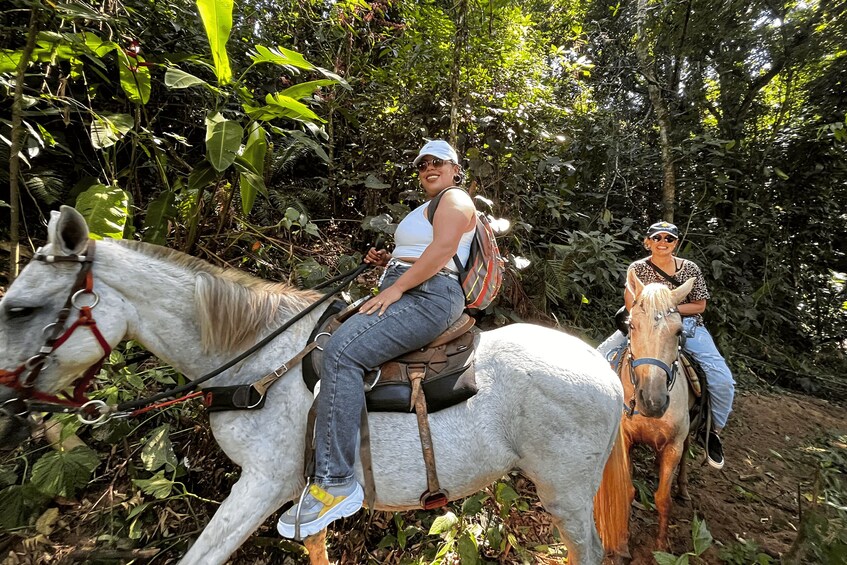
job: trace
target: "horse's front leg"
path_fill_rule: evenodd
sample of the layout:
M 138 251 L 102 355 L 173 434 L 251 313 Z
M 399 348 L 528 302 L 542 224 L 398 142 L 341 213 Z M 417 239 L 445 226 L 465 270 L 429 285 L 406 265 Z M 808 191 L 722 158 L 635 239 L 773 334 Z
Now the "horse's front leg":
M 668 528 L 672 504 L 671 489 L 674 479 L 674 473 L 681 458 L 681 445 L 667 445 L 659 454 L 659 478 L 658 487 L 655 493 L 655 501 L 659 517 L 659 524 L 657 538 L 657 549 L 666 552 L 669 546 L 668 535 Z
M 690 442 L 690 436 L 687 436 L 684 443 L 681 458 L 679 465 L 679 471 L 677 477 L 677 482 L 678 494 L 681 499 L 687 501 L 692 500 L 688 488 L 688 464 L 687 466 L 688 453 Z
M 201 534 L 180 562 L 180 565 L 223 565 L 228 559 L 261 524 L 290 497 L 293 490 L 291 485 L 274 477 L 258 472 L 250 472 L 245 470 Z
M 316 534 L 307 537 L 302 541 L 308 551 L 311 565 L 329 565 L 329 561 L 326 546 L 326 541 L 327 529 L 325 528 Z

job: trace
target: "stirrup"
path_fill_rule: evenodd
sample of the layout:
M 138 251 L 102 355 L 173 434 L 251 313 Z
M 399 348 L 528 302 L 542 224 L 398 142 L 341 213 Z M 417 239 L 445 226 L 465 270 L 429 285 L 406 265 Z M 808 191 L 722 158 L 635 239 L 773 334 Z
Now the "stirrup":
M 300 524 L 301 522 L 300 515 L 302 508 L 302 504 L 310 488 L 312 481 L 310 477 L 306 482 L 306 484 L 301 494 L 297 504 L 297 510 L 295 514 L 294 531 L 294 539 L 298 541 L 302 541 L 302 537 L 300 533 Z
M 428 490 L 423 493 L 420 498 L 420 503 L 423 509 L 429 510 L 445 506 L 449 502 L 447 490 L 440 489 L 433 493 Z

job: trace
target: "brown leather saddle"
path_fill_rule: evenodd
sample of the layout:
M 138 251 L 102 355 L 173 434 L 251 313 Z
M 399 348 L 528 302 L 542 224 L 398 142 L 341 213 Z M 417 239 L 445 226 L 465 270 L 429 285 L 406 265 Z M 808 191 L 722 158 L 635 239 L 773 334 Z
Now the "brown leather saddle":
M 423 456 L 426 468 L 427 489 L 420 497 L 421 506 L 426 510 L 446 505 L 449 500 L 447 491 L 440 488 L 436 469 L 435 456 L 428 419 L 428 413 L 457 404 L 468 399 L 477 392 L 473 360 L 475 349 L 474 345 L 478 330 L 474 329 L 475 320 L 463 313 L 457 321 L 432 342 L 423 348 L 405 353 L 384 363 L 365 377 L 366 405 L 361 418 L 360 456 L 364 472 L 367 504 L 371 508 L 376 497 L 370 456 L 367 411 L 396 411 L 416 413 Z M 309 343 L 317 342 L 318 346 L 304 359 L 303 374 L 307 386 L 313 391 L 319 378 L 322 361 L 322 347 L 341 324 L 357 311 L 362 301 L 346 306 L 339 301 L 329 306 L 309 338 Z M 314 405 L 309 418 L 307 434 L 306 475 L 310 475 L 309 467 L 313 457 Z
M 366 375 L 365 382 L 367 410 L 372 411 L 390 411 L 409 412 L 414 411 L 411 374 L 416 371 L 423 371 L 422 387 L 425 394 L 427 412 L 434 412 L 464 401 L 476 394 L 474 363 L 474 341 L 479 332 L 474 326 L 475 320 L 466 314 L 462 314 L 459 319 L 435 340 L 422 349 L 411 351 L 384 363 Z M 312 391 L 320 378 L 323 346 L 338 327 L 358 310 L 359 304 L 348 305 L 340 301 L 331 305 L 309 338 L 309 343 L 316 341 L 319 346 L 304 359 L 303 379 Z

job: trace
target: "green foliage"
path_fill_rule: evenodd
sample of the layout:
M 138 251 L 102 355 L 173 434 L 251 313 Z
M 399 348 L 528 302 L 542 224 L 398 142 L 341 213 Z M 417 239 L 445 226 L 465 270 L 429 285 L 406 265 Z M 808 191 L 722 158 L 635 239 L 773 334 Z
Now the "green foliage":
M 692 524 L 692 541 L 694 549 L 693 552 L 687 552 L 679 556 L 677 556 L 664 552 L 657 551 L 653 552 L 654 557 L 659 565 L 687 565 L 692 558 L 696 560 L 712 545 L 713 539 L 711 534 L 708 529 L 704 520 L 700 520 L 695 514 Z
M 197 8 L 203 22 L 209 42 L 217 78 L 219 85 L 227 85 L 232 79 L 232 72 L 227 51 L 227 44 L 229 40 L 232 27 L 232 18 L 233 4 L 232 0 L 197 0 Z
M 745 541 L 731 544 L 721 549 L 719 554 L 722 562 L 728 565 L 771 565 L 775 562 L 773 558 L 766 554 L 759 551 L 757 544 L 746 539 Z
M 115 239 L 122 239 L 127 224 L 129 220 L 129 195 L 120 188 L 110 187 L 96 183 L 78 196 L 75 207 L 83 216 L 88 224 L 91 237 L 97 239 L 108 237 Z
M 56 496 L 71 497 L 83 486 L 87 483 L 92 472 L 100 463 L 97 453 L 86 446 L 79 446 L 69 451 L 61 450 L 50 452 L 41 457 L 33 468 L 31 477 L 32 485 L 42 493 L 51 497 Z
M 807 486 L 812 490 L 803 492 L 804 506 L 799 535 L 786 558 L 785 563 L 842 563 L 847 557 L 847 483 L 844 479 L 847 474 L 847 436 L 832 435 L 825 440 L 821 446 L 809 446 L 804 450 L 816 460 L 818 469 L 813 482 Z

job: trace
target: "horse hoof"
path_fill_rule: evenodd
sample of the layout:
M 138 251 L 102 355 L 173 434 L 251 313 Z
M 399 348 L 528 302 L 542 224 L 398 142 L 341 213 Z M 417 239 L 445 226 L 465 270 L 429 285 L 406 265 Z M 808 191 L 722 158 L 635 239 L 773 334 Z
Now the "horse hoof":
M 678 494 L 678 498 L 684 501 L 690 501 L 691 499 L 690 493 L 689 493 L 687 489 L 685 490 L 680 490 Z

